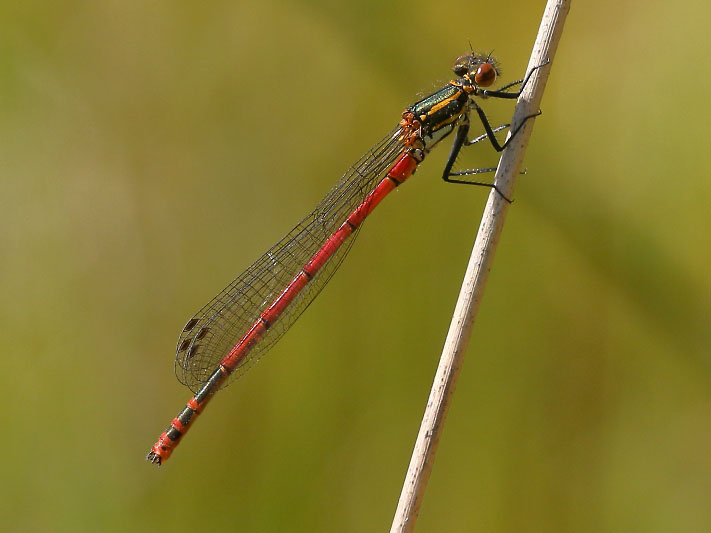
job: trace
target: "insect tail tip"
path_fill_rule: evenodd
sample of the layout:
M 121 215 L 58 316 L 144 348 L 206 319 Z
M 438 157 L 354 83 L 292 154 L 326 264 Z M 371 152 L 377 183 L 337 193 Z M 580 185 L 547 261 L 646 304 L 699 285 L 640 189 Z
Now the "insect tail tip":
M 155 464 L 160 467 L 161 465 L 161 460 L 160 456 L 153 451 L 152 450 L 146 455 L 146 460 L 153 464 Z

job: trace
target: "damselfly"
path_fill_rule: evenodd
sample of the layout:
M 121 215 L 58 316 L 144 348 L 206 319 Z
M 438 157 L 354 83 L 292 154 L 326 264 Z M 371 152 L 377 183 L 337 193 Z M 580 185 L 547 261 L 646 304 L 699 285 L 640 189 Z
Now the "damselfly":
M 484 112 L 473 97 L 512 99 L 517 98 L 534 72 L 548 62 L 535 67 L 522 79 L 495 90 L 488 90 L 500 72 L 493 56 L 473 52 L 456 59 L 452 70 L 459 77 L 406 109 L 398 125 L 350 168 L 310 214 L 188 321 L 178 339 L 175 367 L 177 378 L 195 394 L 154 445 L 146 459 L 159 465 L 166 460 L 216 392 L 243 372 L 280 338 L 313 300 L 335 272 L 352 245 L 363 221 L 389 192 L 409 178 L 431 149 L 455 131 L 453 146 L 444 169 L 443 179 L 448 182 L 490 186 L 496 185 L 471 180 L 466 177 L 494 169 L 478 169 L 453 172 L 452 168 L 461 148 L 487 138 L 498 152 L 502 151 L 528 119 L 537 115 L 527 116 L 502 145 L 494 134 L 510 125 L 492 128 Z M 468 141 L 471 111 L 476 111 L 486 133 Z M 505 90 L 520 84 L 519 91 L 509 92 Z

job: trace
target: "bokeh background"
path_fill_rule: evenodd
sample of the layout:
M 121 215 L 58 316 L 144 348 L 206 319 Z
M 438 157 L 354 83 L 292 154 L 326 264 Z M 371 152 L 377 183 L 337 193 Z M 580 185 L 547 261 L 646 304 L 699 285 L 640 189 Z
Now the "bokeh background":
M 380 531 L 388 529 L 488 190 L 445 185 L 439 177 L 448 149 L 435 150 L 413 178 L 376 210 L 337 276 L 278 346 L 239 382 L 222 392 L 166 465 L 158 470 L 144 462 L 145 453 L 190 395 L 173 377 L 174 342 L 186 319 L 310 211 L 346 168 L 397 122 L 404 107 L 451 79 L 450 62 L 472 44 L 499 56 L 505 83 L 523 75 L 545 2 L 446 3 L 417 0 L 340 2 L 266 0 L 259 2 L 3 2 L 0 7 L 0 377 L 4 397 L 0 446 L 0 519 L 3 531 Z M 617 2 L 574 1 L 536 125 L 485 296 L 418 523 L 418 531 L 711 531 L 711 245 L 711 186 L 707 131 L 710 114 L 709 3 Z M 495 164 L 495 153 L 482 144 L 458 159 L 463 167 Z M 490 101 L 484 108 L 498 124 L 511 117 L 511 103 Z

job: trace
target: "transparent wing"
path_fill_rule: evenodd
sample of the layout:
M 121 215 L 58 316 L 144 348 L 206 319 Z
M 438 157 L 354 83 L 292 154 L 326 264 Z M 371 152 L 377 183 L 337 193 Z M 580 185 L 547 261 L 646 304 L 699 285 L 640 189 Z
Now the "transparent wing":
M 179 337 L 175 365 L 176 375 L 181 382 L 195 392 L 209 377 L 228 353 L 319 249 L 375 187 L 405 149 L 400 137 L 400 128 L 396 128 L 377 144 L 348 170 L 311 213 L 189 320 Z M 350 249 L 358 232 L 359 226 L 289 304 L 231 375 L 228 382 L 232 382 L 263 355 L 288 329 L 308 306 L 332 276 Z

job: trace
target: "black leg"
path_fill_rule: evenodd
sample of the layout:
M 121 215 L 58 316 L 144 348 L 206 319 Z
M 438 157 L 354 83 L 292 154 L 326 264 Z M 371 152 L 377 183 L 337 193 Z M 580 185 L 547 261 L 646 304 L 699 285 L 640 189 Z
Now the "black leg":
M 517 99 L 521 94 L 533 73 L 540 68 L 541 68 L 551 62 L 548 58 L 545 62 L 532 68 L 527 74 L 524 79 L 507 85 L 495 90 L 489 90 L 483 89 L 480 91 L 482 96 L 506 99 Z M 520 83 L 522 85 L 517 92 L 505 92 L 505 89 Z
M 443 172 L 443 179 L 449 182 L 448 178 L 451 174 L 451 171 L 462 147 L 467 143 L 467 136 L 469 129 L 469 123 L 468 118 L 460 125 L 458 129 Z
M 448 183 L 462 184 L 469 185 L 482 186 L 495 189 L 498 194 L 505 200 L 509 203 L 513 203 L 513 201 L 503 194 L 499 188 L 493 183 L 454 179 L 450 176 L 460 175 L 462 173 L 455 173 L 448 176 L 443 176 L 444 181 Z M 497 170 L 494 168 L 490 168 L 488 169 L 477 169 L 477 171 L 486 172 L 493 171 Z
M 490 168 L 470 170 L 462 172 L 453 172 L 451 171 L 458 155 L 462 147 L 470 145 L 480 141 L 487 137 L 488 134 L 480 136 L 471 141 L 466 140 L 469 129 L 469 124 L 467 120 L 461 125 L 457 131 L 454 142 L 445 166 L 442 177 L 445 182 L 451 183 L 482 186 L 493 188 L 509 203 L 513 202 L 508 198 L 497 188 L 495 184 L 475 181 L 456 179 L 455 176 L 460 176 L 491 172 L 496 168 Z M 491 136 L 494 132 L 508 127 L 508 125 L 504 125 L 491 130 Z
M 472 102 L 474 109 L 477 113 L 481 122 L 485 129 L 486 135 L 489 139 L 492 145 L 497 152 L 501 152 L 515 137 L 528 120 L 541 114 L 540 109 L 537 113 L 526 116 L 516 129 L 512 131 L 511 136 L 502 144 L 499 143 L 483 110 L 474 102 Z
M 496 89 L 496 92 L 500 92 L 504 91 L 509 88 L 516 85 L 520 84 L 525 80 L 522 79 L 515 81 Z

